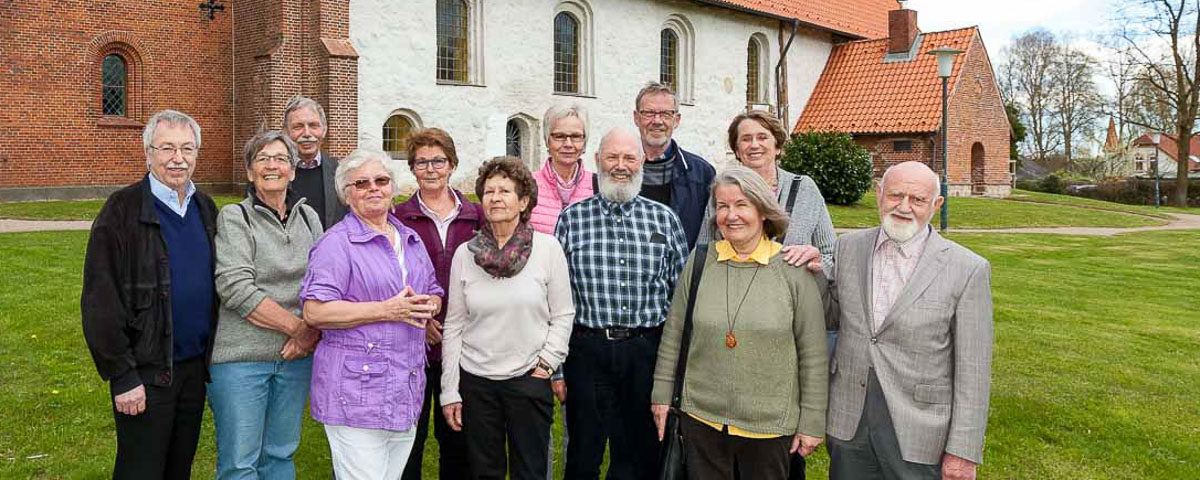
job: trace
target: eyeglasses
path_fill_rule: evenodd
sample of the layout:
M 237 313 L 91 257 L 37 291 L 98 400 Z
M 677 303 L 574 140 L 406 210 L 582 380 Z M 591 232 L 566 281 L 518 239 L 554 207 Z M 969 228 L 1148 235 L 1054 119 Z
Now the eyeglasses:
M 362 191 L 369 189 L 372 183 L 372 179 L 360 179 L 347 184 L 346 187 L 354 186 L 356 190 Z M 375 177 L 373 181 L 375 187 L 380 188 L 388 186 L 391 182 L 391 178 L 386 176 Z
M 570 141 L 575 144 L 581 143 L 585 140 L 586 136 L 583 134 L 574 134 L 560 133 L 556 132 L 550 134 L 550 139 L 556 142 L 562 143 L 563 142 Z
M 268 156 L 264 155 L 262 156 L 258 156 L 254 158 L 254 163 L 266 163 L 270 162 L 291 164 L 291 157 L 288 155 L 278 155 Z
M 181 154 L 183 158 L 187 159 L 194 158 L 199 150 L 195 146 L 187 145 L 180 147 L 176 147 L 172 145 L 161 146 L 157 146 L 150 145 L 149 148 L 161 154 L 165 154 L 168 158 L 172 158 L 177 154 Z
M 449 162 L 448 158 L 440 157 L 424 160 L 414 160 L 412 167 L 413 170 L 422 170 L 430 168 L 437 169 L 444 168 Z
M 637 113 L 645 119 L 664 118 L 662 119 L 672 118 L 679 112 L 675 110 L 639 110 Z

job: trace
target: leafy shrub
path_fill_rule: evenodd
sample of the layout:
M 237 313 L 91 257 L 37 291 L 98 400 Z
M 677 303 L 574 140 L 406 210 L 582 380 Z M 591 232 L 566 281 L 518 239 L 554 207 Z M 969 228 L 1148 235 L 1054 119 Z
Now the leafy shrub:
M 1072 192 L 1071 195 L 1118 203 L 1136 205 L 1154 205 L 1154 179 L 1129 179 L 1099 183 L 1096 188 Z M 1188 191 L 1188 206 L 1200 206 L 1200 180 L 1190 180 Z M 1169 204 L 1170 198 L 1174 191 L 1174 179 L 1163 179 L 1160 185 L 1161 200 L 1164 205 Z
M 1060 177 L 1055 174 L 1050 174 L 1037 181 L 1037 187 L 1035 190 L 1040 192 L 1056 194 L 1066 194 L 1066 184 Z
M 809 176 L 814 180 L 826 202 L 839 205 L 850 205 L 860 200 L 870 187 L 872 182 L 873 166 L 868 151 L 855 143 L 849 134 L 837 132 L 808 132 L 794 135 L 785 146 L 781 166 L 788 171 Z

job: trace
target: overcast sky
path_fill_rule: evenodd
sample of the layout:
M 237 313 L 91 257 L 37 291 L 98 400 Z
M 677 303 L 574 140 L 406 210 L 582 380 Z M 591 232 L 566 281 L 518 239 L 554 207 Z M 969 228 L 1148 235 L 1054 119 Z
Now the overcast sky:
M 1080 39 L 1087 39 L 1109 26 L 1108 18 L 1113 9 L 1113 0 L 909 0 L 906 7 L 918 11 L 918 23 L 922 31 L 928 32 L 953 29 L 974 25 L 979 27 L 989 54 L 994 63 L 999 63 L 1001 49 L 1009 43 L 1012 38 L 1036 27 L 1041 27 L 1058 34 L 1070 32 Z

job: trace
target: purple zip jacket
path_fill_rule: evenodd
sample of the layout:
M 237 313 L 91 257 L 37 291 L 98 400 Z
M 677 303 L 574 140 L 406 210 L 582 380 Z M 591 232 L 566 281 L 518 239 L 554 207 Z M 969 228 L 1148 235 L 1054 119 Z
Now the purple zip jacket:
M 367 324 L 347 329 L 325 329 L 315 351 L 311 384 L 311 413 L 314 419 L 324 424 L 401 431 L 413 428 L 421 409 L 425 385 L 425 331 L 402 322 L 385 321 Z M 401 292 L 407 283 L 418 294 L 445 296 L 436 279 L 434 267 L 419 236 L 389 213 L 388 220 L 397 229 L 399 239 L 403 244 L 406 278 L 402 280 L 402 273 L 388 239 L 382 234 L 370 229 L 355 214 L 349 214 L 325 233 L 311 249 L 307 271 L 301 285 L 300 300 L 339 301 L 384 301 Z

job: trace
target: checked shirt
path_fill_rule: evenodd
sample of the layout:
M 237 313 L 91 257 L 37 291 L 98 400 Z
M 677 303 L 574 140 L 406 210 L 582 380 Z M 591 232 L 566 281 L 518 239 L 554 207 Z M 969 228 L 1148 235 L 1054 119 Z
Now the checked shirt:
M 688 252 L 683 226 L 674 212 L 667 206 L 641 197 L 619 204 L 597 195 L 572 205 L 561 213 L 555 233 L 562 246 L 568 262 L 577 324 L 592 328 L 622 327 L 627 328 L 658 327 L 665 321 L 677 278 L 685 263 Z

